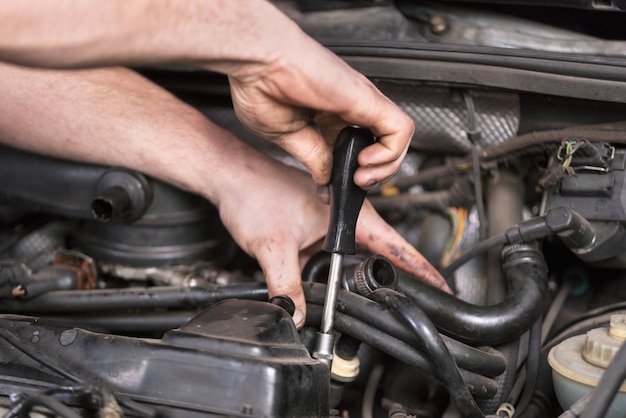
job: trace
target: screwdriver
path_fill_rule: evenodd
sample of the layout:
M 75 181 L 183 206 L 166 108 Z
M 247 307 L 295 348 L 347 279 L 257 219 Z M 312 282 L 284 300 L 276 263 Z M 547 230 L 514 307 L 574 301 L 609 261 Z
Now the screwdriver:
M 363 149 L 375 142 L 375 136 L 367 129 L 347 125 L 338 135 L 333 154 L 333 164 L 329 186 L 331 211 L 328 232 L 323 245 L 323 250 L 331 253 L 331 259 L 322 319 L 320 331 L 317 335 L 313 357 L 331 367 L 333 356 L 334 337 L 332 333 L 334 322 L 337 298 L 341 281 L 344 254 L 351 255 L 356 253 L 356 242 L 355 237 L 356 225 L 359 213 L 365 198 L 366 192 L 354 183 L 354 174 L 359 166 L 358 155 Z

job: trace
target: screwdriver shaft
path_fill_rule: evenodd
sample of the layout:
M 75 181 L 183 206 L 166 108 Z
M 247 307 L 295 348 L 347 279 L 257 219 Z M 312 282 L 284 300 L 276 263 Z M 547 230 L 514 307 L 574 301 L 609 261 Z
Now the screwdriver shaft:
M 343 259 L 343 255 L 338 253 L 332 253 L 331 256 L 329 273 L 321 326 L 321 332 L 325 334 L 331 333 L 334 325 L 335 308 L 341 281 Z

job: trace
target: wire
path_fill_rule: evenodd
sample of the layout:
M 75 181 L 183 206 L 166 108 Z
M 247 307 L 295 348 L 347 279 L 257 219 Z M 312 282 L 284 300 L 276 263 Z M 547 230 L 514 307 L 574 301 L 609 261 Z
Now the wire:
M 4 340 L 9 344 L 24 354 L 42 365 L 55 372 L 67 379 L 76 383 L 84 384 L 83 380 L 70 372 L 54 363 L 43 354 L 30 348 L 15 336 L 11 333 L 3 328 L 0 328 L 0 338 Z
M 541 344 L 545 343 L 553 325 L 565 302 L 567 298 L 572 287 L 572 280 L 565 280 L 554 298 L 552 303 L 549 309 L 546 313 L 544 319 L 541 334 Z
M 467 137 L 470 141 L 472 146 L 471 151 L 472 163 L 474 186 L 475 202 L 477 210 L 479 225 L 479 239 L 482 240 L 487 236 L 485 207 L 484 207 L 479 155 L 479 146 L 478 141 L 481 137 L 481 132 L 477 127 L 476 112 L 474 102 L 470 94 L 467 90 L 460 90 L 466 105 L 468 117 L 467 124 Z
M 582 140 L 574 139 L 564 139 L 561 144 L 557 153 L 557 158 L 562 161 L 562 165 L 565 169 L 571 166 L 572 159 L 574 154 L 581 148 L 587 145 L 587 141 L 583 139 Z M 564 150 L 565 155 L 561 156 L 561 154 Z
M 30 358 L 67 379 L 71 381 L 83 385 L 87 385 L 84 380 L 65 369 L 59 366 L 49 359 L 43 354 L 30 348 L 15 336 L 4 328 L 0 328 L 0 338 Z M 145 406 L 126 398 L 122 396 L 116 395 L 116 399 L 120 404 L 129 409 L 150 417 L 156 416 L 156 411 L 148 406 Z
M 56 415 L 62 418 L 81 418 L 81 416 L 74 411 L 51 396 L 39 394 L 30 394 L 22 400 L 4 415 L 4 418 L 29 418 L 29 413 L 34 407 L 39 406 L 43 407 L 51 411 Z
M 447 209 L 447 210 L 452 226 L 453 235 L 451 235 L 445 246 L 440 263 L 444 267 L 448 266 L 453 260 L 459 257 L 461 248 L 466 235 L 467 215 L 467 209 L 463 208 L 456 208 L 452 207 Z
M 362 406 L 362 418 L 374 418 L 374 413 L 375 395 L 378 389 L 381 380 L 384 374 L 385 369 L 383 363 L 377 363 L 372 370 L 367 380 L 366 386 L 363 397 Z
M 508 243 L 507 237 L 503 234 L 499 234 L 481 241 L 473 246 L 463 253 L 449 265 L 440 272 L 444 278 L 450 278 L 452 274 L 461 266 L 478 255 L 484 253 L 490 249 Z

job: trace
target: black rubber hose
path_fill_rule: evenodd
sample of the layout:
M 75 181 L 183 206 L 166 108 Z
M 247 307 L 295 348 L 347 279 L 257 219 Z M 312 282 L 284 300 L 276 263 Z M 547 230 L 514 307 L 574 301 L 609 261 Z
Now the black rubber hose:
M 35 407 L 40 406 L 54 413 L 54 415 L 63 418 L 81 418 L 81 416 L 72 409 L 50 396 L 38 394 L 30 394 L 15 407 L 10 410 L 4 417 L 7 418 L 26 418 L 30 417 L 30 413 Z
M 411 300 L 394 290 L 382 288 L 376 290 L 369 295 L 370 298 L 388 307 L 406 323 L 420 340 L 425 347 L 427 352 L 437 371 L 437 375 L 447 388 L 453 401 L 463 416 L 470 418 L 483 418 L 484 415 L 476 403 L 462 377 L 456 364 L 434 325 L 420 308 Z
M 425 348 L 411 330 L 392 312 L 379 304 L 364 297 L 341 289 L 338 296 L 337 310 L 362 321 L 376 329 L 381 330 L 387 335 L 392 336 L 414 347 Z M 502 373 L 506 367 L 505 359 L 497 351 L 486 348 L 482 350 L 462 343 L 442 335 L 445 343 L 459 367 L 463 369 L 470 370 L 485 376 L 495 377 Z M 305 283 L 303 287 L 307 303 L 323 306 L 326 286 L 321 284 Z
M 569 207 L 558 207 L 552 209 L 544 216 L 533 218 L 510 227 L 504 232 L 480 242 L 471 248 L 442 271 L 442 275 L 446 278 L 459 267 L 477 255 L 500 245 L 507 244 L 530 243 L 555 234 L 561 238 L 569 248 L 583 249 L 593 244 L 596 238 L 596 232 L 592 225 L 581 215 Z
M 524 191 L 522 180 L 505 169 L 501 169 L 496 177 L 489 182 L 487 198 L 487 221 L 489 237 L 506 233 L 509 228 L 523 221 Z M 483 411 L 487 413 L 494 413 L 508 397 L 515 379 L 520 349 L 520 339 L 516 338 L 503 344 L 493 347 L 505 357 L 507 365 L 507 370 L 497 378 L 498 386 L 498 393 L 487 402 L 478 403 Z M 485 299 L 485 306 L 497 304 L 506 298 L 507 291 L 506 281 L 502 269 L 502 246 L 498 245 L 487 252 Z
M 259 300 L 267 300 L 267 289 L 264 283 L 244 283 L 224 286 L 200 287 L 173 287 L 168 286 L 143 288 L 97 289 L 86 291 L 52 291 L 27 301 L 5 300 L 0 306 L 0 312 L 28 314 L 98 312 L 116 310 L 165 308 L 170 309 L 190 309 L 206 307 L 226 299 L 235 298 Z
M 415 367 L 434 377 L 438 377 L 437 371 L 429 359 L 424 354 L 405 342 L 387 334 L 383 331 L 377 329 L 358 319 L 336 311 L 334 328 L 338 331 L 360 340 L 372 347 L 402 362 Z M 461 368 L 460 373 L 471 394 L 477 398 L 487 399 L 495 395 L 497 391 L 497 384 L 495 380 Z M 316 305 L 307 305 L 307 326 L 319 327 L 322 314 L 322 306 Z
M 65 324 L 80 327 L 95 327 L 104 329 L 111 333 L 129 335 L 153 335 L 162 334 L 168 331 L 182 326 L 198 314 L 198 311 L 188 311 L 184 310 L 168 311 L 157 310 L 152 312 L 148 311 L 110 312 L 101 312 L 93 314 L 57 315 L 43 315 L 42 317 L 46 319 Z
M 503 267 L 507 281 L 508 291 L 506 298 L 500 303 L 489 306 L 479 306 L 468 303 L 411 277 L 399 277 L 398 289 L 414 301 L 438 327 L 441 332 L 465 343 L 479 345 L 491 345 L 500 344 L 518 337 L 532 326 L 548 305 L 547 290 L 547 268 L 541 252 L 527 245 L 517 245 L 505 248 L 507 253 Z
M 219 301 L 232 298 L 267 300 L 267 291 L 264 284 L 256 283 L 245 283 L 212 288 L 164 287 L 116 289 L 100 289 L 85 291 L 54 291 L 27 301 L 5 300 L 0 307 L 0 312 L 27 314 L 84 314 L 125 310 L 178 309 L 182 310 L 197 309 L 211 305 Z M 502 372 L 503 364 L 500 357 L 493 353 L 488 353 L 448 339 L 450 349 L 460 366 L 487 376 L 495 376 Z M 340 292 L 340 305 L 345 306 L 357 313 L 356 317 L 369 317 L 371 321 L 380 323 L 379 329 L 399 329 L 404 336 L 412 335 L 406 328 L 401 326 L 400 321 L 381 307 L 373 311 L 367 308 L 374 303 L 367 299 L 347 292 Z M 110 323 L 93 315 L 88 315 L 92 325 L 114 328 L 121 331 L 133 329 L 140 324 L 133 320 L 128 329 L 123 323 L 126 317 L 122 315 L 119 320 L 112 318 Z M 323 306 L 326 285 L 305 283 L 305 295 L 308 289 L 315 289 L 315 292 L 308 291 L 307 299 Z M 147 320 L 152 328 L 158 330 L 162 328 L 159 317 Z M 69 316 L 56 316 L 58 320 L 72 320 Z M 410 344 L 415 342 L 415 337 L 407 337 Z M 183 320 L 186 314 L 176 319 L 176 323 Z M 379 314 L 383 316 L 373 318 Z M 385 320 L 392 318 L 391 322 Z
M 524 389 L 516 408 L 519 412 L 515 415 L 519 417 L 520 413 L 525 410 L 530 403 L 536 387 L 539 374 L 539 369 L 541 357 L 541 330 L 542 322 L 539 318 L 531 328 L 530 333 L 528 349 L 528 354 L 525 367 L 526 369 L 526 376 Z

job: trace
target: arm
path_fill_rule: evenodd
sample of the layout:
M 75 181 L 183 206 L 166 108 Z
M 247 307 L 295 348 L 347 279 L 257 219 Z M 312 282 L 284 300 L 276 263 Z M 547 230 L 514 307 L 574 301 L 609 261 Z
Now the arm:
M 299 311 L 295 318 L 298 325 L 303 325 L 306 306 L 301 286 L 301 255 L 319 243 L 328 226 L 329 208 L 317 199 L 316 187 L 302 171 L 285 166 L 250 147 L 209 121 L 197 111 L 133 72 L 122 68 L 66 72 L 25 69 L 0 63 L 0 141 L 25 149 L 80 161 L 119 166 L 140 171 L 205 197 L 217 206 L 224 224 L 242 248 L 258 260 L 266 278 L 270 295 L 286 295 L 293 298 Z M 366 202 L 357 225 L 357 241 L 362 247 L 387 256 L 400 267 L 441 288 L 447 289 L 445 282 L 420 254 L 379 217 L 371 205 Z M 258 214 L 265 214 L 264 222 L 258 222 Z
M 413 130 L 412 121 L 368 81 L 336 56 L 302 32 L 297 25 L 265 0 L 248 0 L 244 3 L 230 0 L 109 0 L 102 2 L 79 0 L 3 0 L 0 5 L 0 60 L 26 65 L 68 68 L 117 64 L 181 63 L 192 64 L 224 73 L 229 76 L 235 109 L 242 122 L 258 135 L 276 142 L 302 162 L 309 170 L 318 184 L 327 184 L 330 176 L 332 138 L 324 138 L 310 123 L 314 112 L 327 112 L 340 118 L 346 123 L 369 127 L 380 139 L 359 155 L 360 168 L 355 175 L 355 183 L 367 189 L 389 179 L 396 173 L 409 145 Z

